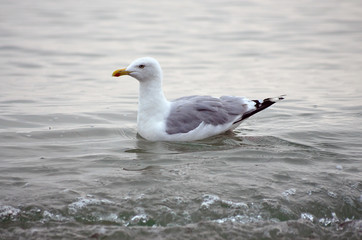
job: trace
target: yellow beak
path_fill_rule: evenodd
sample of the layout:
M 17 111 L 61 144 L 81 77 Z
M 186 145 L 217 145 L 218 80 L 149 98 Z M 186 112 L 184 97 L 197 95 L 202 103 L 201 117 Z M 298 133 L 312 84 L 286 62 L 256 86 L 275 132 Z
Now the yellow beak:
M 124 69 L 119 69 L 114 71 L 112 75 L 114 77 L 118 77 L 124 75 L 130 75 L 128 74 L 132 72 L 128 71 L 126 71 L 126 68 L 122 68 Z

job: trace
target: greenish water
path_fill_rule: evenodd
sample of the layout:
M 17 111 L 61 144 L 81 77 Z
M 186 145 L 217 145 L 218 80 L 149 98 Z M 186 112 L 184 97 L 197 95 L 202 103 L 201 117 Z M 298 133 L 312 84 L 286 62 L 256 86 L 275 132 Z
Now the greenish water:
M 50 1 L 25 2 L 1 1 L 0 33 L 0 239 L 360 239 L 362 232 L 362 189 L 361 185 L 362 131 L 361 119 L 362 113 L 362 54 L 362 6 L 360 1 L 300 1 L 208 1 L 156 2 L 107 0 L 99 2 L 71 1 L 54 2 Z M 111 78 L 112 70 L 127 66 L 134 58 L 151 55 L 159 60 L 164 71 L 164 88 L 167 98 L 173 99 L 186 95 L 236 95 L 259 99 L 287 94 L 286 99 L 247 120 L 235 132 L 196 142 L 149 142 L 137 136 L 136 126 L 138 83 L 130 77 Z

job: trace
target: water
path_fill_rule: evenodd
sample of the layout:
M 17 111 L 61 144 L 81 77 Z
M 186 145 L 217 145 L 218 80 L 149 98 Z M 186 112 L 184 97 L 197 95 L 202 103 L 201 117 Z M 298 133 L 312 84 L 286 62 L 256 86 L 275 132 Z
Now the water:
M 194 1 L 101 1 L 97 2 L 75 1 L 2 1 L 0 19 L 0 72 L 1 76 L 0 99 L 0 239 L 263 239 L 360 239 L 362 232 L 362 187 L 361 183 L 362 131 L 361 117 L 362 101 L 362 6 L 361 1 Z M 223 95 L 244 95 L 251 98 L 262 98 L 288 94 L 286 99 L 243 123 L 235 132 L 200 141 L 184 143 L 148 142 L 137 136 L 136 117 L 138 87 L 136 81 L 128 77 L 112 78 L 110 73 L 141 56 L 152 56 L 159 60 L 164 70 L 164 90 L 170 99 L 192 94 Z

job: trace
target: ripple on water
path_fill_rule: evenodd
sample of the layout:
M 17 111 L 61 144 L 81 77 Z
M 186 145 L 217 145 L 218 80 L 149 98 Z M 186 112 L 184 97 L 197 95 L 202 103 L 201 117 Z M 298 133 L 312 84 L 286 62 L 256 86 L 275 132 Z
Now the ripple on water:
M 79 1 L 39 1 L 1 1 L 0 48 L 1 87 L 0 91 L 0 239 L 283 239 L 361 239 L 361 148 L 361 58 L 361 1 L 262 1 L 215 1 L 211 4 L 203 0 L 167 1 L 128 1 L 126 10 L 123 1 L 114 0 L 94 1 L 90 5 Z M 165 91 L 170 100 L 185 95 L 202 94 L 219 95 L 226 94 L 262 98 L 287 93 L 286 99 L 246 121 L 233 132 L 195 142 L 151 143 L 136 135 L 138 83 L 127 76 L 118 82 L 110 76 L 115 67 L 124 66 L 138 54 L 154 54 L 164 67 Z M 120 15 L 115 9 L 125 9 Z M 118 30 L 122 22 L 122 34 Z
M 78 198 L 66 205 L 66 210 L 61 210 L 32 207 L 26 207 L 16 208 L 9 205 L 0 206 L 0 223 L 7 224 L 37 220 L 42 223 L 49 223 L 48 227 L 55 226 L 59 228 L 62 224 L 92 223 L 92 225 L 100 225 L 108 223 L 102 227 L 109 230 L 98 232 L 101 236 L 108 236 L 113 225 L 127 228 L 138 227 L 151 227 L 163 232 L 167 226 L 170 231 L 194 228 L 197 234 L 201 231 L 195 226 L 205 225 L 212 225 L 217 229 L 222 228 L 227 224 L 233 223 L 239 230 L 238 224 L 244 228 L 266 227 L 263 231 L 272 236 L 275 226 L 281 226 L 280 234 L 287 233 L 286 229 L 282 230 L 285 224 L 291 224 L 298 234 L 303 234 L 303 229 L 307 226 L 315 232 L 320 232 L 332 236 L 335 228 L 341 233 L 354 231 L 360 229 L 362 223 L 353 219 L 341 219 L 332 211 L 329 216 L 319 217 L 309 211 L 299 211 L 299 207 L 289 209 L 288 204 L 281 200 L 265 199 L 260 202 L 237 202 L 212 194 L 205 194 L 198 198 L 193 199 L 177 196 L 164 198 L 161 202 L 151 195 L 145 194 L 130 196 L 124 196 L 121 201 L 115 201 L 105 198 L 100 198 L 89 194 Z M 282 193 L 289 196 L 295 194 L 295 189 L 289 189 Z M 261 230 L 254 229 L 253 234 L 257 234 Z M 42 226 L 38 231 L 42 232 Z M 122 228 L 116 231 L 123 231 Z M 292 214 L 287 211 L 297 213 Z M 323 207 L 327 209 L 328 205 Z M 142 230 L 148 231 L 148 228 Z

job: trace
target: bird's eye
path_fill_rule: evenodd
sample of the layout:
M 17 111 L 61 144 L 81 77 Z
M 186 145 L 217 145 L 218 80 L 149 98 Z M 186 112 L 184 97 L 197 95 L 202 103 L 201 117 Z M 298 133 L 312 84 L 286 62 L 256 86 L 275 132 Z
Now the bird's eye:
M 138 66 L 140 67 L 139 68 L 143 69 L 143 68 L 146 66 L 142 64 Z

